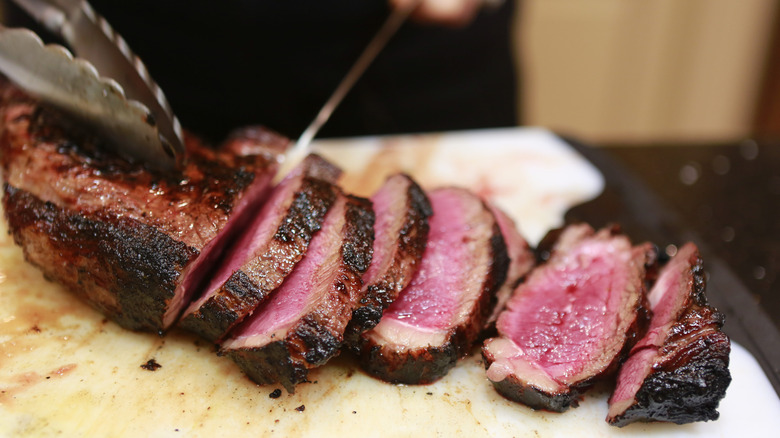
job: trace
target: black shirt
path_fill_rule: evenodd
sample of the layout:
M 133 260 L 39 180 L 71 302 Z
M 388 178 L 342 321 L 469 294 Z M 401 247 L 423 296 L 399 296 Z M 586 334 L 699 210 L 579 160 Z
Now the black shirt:
M 307 126 L 390 13 L 386 0 L 233 0 L 220 2 L 201 0 L 91 0 L 91 4 L 123 36 L 165 92 L 173 108 L 185 128 L 216 141 L 238 126 L 261 124 L 294 138 Z M 517 123 L 515 81 L 510 46 L 511 1 L 499 9 L 482 11 L 472 24 L 461 30 L 406 22 L 337 109 L 319 136 L 340 136 L 450 130 L 513 125 Z

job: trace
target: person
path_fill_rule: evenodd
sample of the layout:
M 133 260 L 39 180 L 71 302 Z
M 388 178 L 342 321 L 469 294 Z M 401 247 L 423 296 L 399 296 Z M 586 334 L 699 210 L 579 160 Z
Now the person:
M 224 138 L 233 128 L 260 124 L 294 139 L 306 128 L 392 10 L 414 0 L 234 0 L 226 2 L 203 0 L 90 0 L 91 6 L 111 24 L 141 59 L 164 92 L 184 128 L 215 142 Z M 510 45 L 510 26 L 514 4 L 508 0 L 496 8 L 482 8 L 482 0 L 423 0 L 406 23 L 399 29 L 317 135 L 327 137 L 441 131 L 516 125 L 517 121 L 515 72 Z

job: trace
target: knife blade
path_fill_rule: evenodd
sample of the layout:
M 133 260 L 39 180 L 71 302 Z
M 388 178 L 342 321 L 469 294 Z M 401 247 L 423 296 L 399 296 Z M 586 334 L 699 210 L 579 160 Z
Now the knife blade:
M 298 138 L 294 146 L 286 152 L 274 182 L 278 182 L 304 158 L 309 153 L 311 142 L 350 90 L 400 27 L 419 4 L 422 0 L 416 0 L 409 3 L 403 7 L 394 9 L 368 44 L 309 125 Z
M 113 79 L 120 87 L 125 97 L 131 101 L 130 106 L 144 106 L 149 120 L 158 134 L 142 142 L 124 140 L 118 135 L 113 135 L 116 144 L 126 156 L 143 160 L 154 167 L 169 168 L 175 164 L 176 157 L 182 155 L 184 151 L 181 127 L 161 89 L 153 80 L 141 60 L 135 56 L 123 38 L 115 32 L 107 22 L 93 10 L 86 0 L 13 0 L 17 4 L 49 30 L 63 38 L 79 57 L 87 60 L 95 67 L 101 76 Z M 118 120 L 91 120 L 107 131 L 109 127 L 99 125 L 116 125 Z M 113 106 L 114 110 L 121 110 L 120 106 Z M 128 118 L 120 115 L 117 119 Z M 110 118 L 112 114 L 103 114 Z

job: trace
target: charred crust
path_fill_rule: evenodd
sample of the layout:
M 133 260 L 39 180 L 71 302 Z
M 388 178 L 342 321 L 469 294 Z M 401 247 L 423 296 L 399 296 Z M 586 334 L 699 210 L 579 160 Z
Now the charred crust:
M 565 412 L 570 408 L 578 406 L 578 393 L 571 392 L 551 394 L 541 390 L 533 386 L 524 384 L 519 381 L 513 376 L 510 376 L 498 382 L 491 382 L 498 393 L 509 400 L 523 404 L 535 410 L 547 410 L 555 412 Z
M 493 232 L 490 241 L 491 255 L 492 265 L 484 286 L 486 296 L 488 300 L 483 311 L 484 315 L 480 316 L 483 320 L 487 319 L 496 303 L 496 293 L 506 279 L 510 261 L 505 241 L 503 235 L 497 222 L 494 221 Z
M 422 188 L 421 188 L 417 182 L 407 175 L 405 175 L 410 182 L 407 193 L 411 200 L 409 204 L 415 213 L 415 217 L 420 219 L 424 218 L 426 220 L 433 215 L 433 210 L 429 199 Z
M 57 279 L 123 327 L 133 330 L 159 331 L 164 329 L 162 319 L 175 290 L 182 269 L 198 255 L 198 251 L 172 239 L 154 228 L 130 219 L 98 214 L 90 217 L 70 212 L 51 203 L 42 201 L 31 194 L 4 184 L 4 201 L 5 213 L 16 243 L 23 247 L 26 259 L 41 269 L 47 278 Z M 95 296 L 108 297 L 104 300 L 95 300 Z
M 294 336 L 302 346 L 300 354 L 306 364 L 306 368 L 316 367 L 324 364 L 332 357 L 337 354 L 341 346 L 342 338 L 333 334 L 331 330 L 311 315 L 308 315 L 296 329 Z
M 222 287 L 220 291 L 207 301 L 195 312 L 189 314 L 180 320 L 179 326 L 199 335 L 212 342 L 217 342 L 232 327 L 238 322 L 240 313 L 246 314 L 256 307 L 265 296 L 258 297 L 256 287 L 243 271 L 238 271 L 233 273 Z
M 233 273 L 220 289 L 195 311 L 181 320 L 179 325 L 212 341 L 219 340 L 248 315 L 278 287 L 304 255 L 313 236 L 321 227 L 325 216 L 336 200 L 338 190 L 336 186 L 321 180 L 304 177 L 301 187 L 295 194 L 291 205 L 264 253 L 247 262 L 241 269 Z
M 344 244 L 341 250 L 341 255 L 344 262 L 351 269 L 361 274 L 367 270 L 370 264 L 373 254 L 374 230 L 375 216 L 372 207 L 371 202 L 367 199 L 352 196 L 348 196 L 346 216 L 346 235 Z
M 339 353 L 343 343 L 343 332 L 362 288 L 361 274 L 370 261 L 373 244 L 373 213 L 368 200 L 347 196 L 344 210 L 345 221 L 340 231 L 341 241 L 339 250 L 340 258 L 326 291 L 326 296 L 318 306 L 299 320 L 287 333 L 284 338 L 264 346 L 237 349 L 226 352 L 252 379 L 261 384 L 280 382 L 290 394 L 297 384 L 306 381 L 309 369 L 320 366 Z
M 609 419 L 610 424 L 621 427 L 634 422 L 662 421 L 682 424 L 699 421 L 709 421 L 718 419 L 717 407 L 731 381 L 731 377 L 728 367 L 729 342 L 724 334 L 719 332 L 697 340 L 697 354 L 681 366 L 669 368 L 662 366 L 648 376 L 635 396 L 636 403 L 619 416 Z
M 511 262 L 504 238 L 501 228 L 497 221 L 493 226 L 493 234 L 490 239 L 492 268 L 489 272 L 484 284 L 484 292 L 480 297 L 479 318 L 477 322 L 480 326 L 474 327 L 475 333 L 469 333 L 469 346 L 476 341 L 483 339 L 491 332 L 495 332 L 495 324 L 489 324 L 488 322 L 495 309 L 498 304 L 498 292 L 506 280 L 509 272 L 509 265 Z M 517 279 L 519 284 L 521 279 Z
M 352 317 L 345 333 L 345 344 L 355 351 L 359 350 L 359 338 L 360 334 L 373 328 L 378 324 L 384 311 L 395 299 L 401 291 L 412 278 L 418 267 L 426 246 L 429 229 L 428 219 L 433 213 L 429 199 L 423 190 L 413 179 L 405 175 L 408 182 L 406 194 L 407 204 L 404 210 L 406 215 L 401 226 L 396 254 L 387 272 L 381 280 L 366 287 L 365 294 L 361 299 L 357 307 L 353 312 Z
M 708 307 L 708 301 L 705 294 L 706 286 L 706 277 L 703 262 L 697 251 L 692 257 L 691 264 L 692 267 L 693 283 L 692 297 L 696 305 L 703 307 Z
M 404 222 L 400 232 L 401 242 L 401 252 L 419 261 L 426 248 L 429 225 L 428 220 L 433 214 L 432 207 L 427 196 L 420 186 L 409 177 L 410 184 L 406 194 L 410 200 L 407 210 L 409 214 L 408 220 Z
M 724 315 L 706 303 L 704 268 L 699 252 L 695 250 L 687 261 L 692 276 L 687 307 L 670 329 L 667 337 L 659 350 L 650 374 L 646 377 L 634 397 L 634 403 L 623 412 L 607 419 L 610 424 L 621 427 L 634 422 L 662 421 L 683 424 L 692 422 L 716 420 L 719 416 L 717 409 L 731 381 L 729 369 L 730 339 L 721 331 L 724 321 Z
M 399 351 L 387 346 L 373 344 L 367 348 L 363 348 L 359 358 L 361 367 L 367 372 L 380 379 L 391 383 L 414 384 L 425 384 L 434 382 L 448 373 L 455 365 L 460 356 L 460 352 L 453 342 L 449 341 L 442 346 Z
M 580 395 L 592 386 L 593 379 L 588 379 L 577 384 L 564 388 L 567 390 L 560 392 L 547 392 L 519 379 L 514 375 L 510 375 L 498 382 L 491 381 L 496 391 L 506 399 L 526 405 L 531 408 L 537 410 L 546 410 L 554 412 L 564 412 L 571 408 L 577 408 Z M 483 346 L 482 353 L 483 361 L 487 370 L 493 361 Z
M 173 315 L 165 313 L 173 298 L 185 267 L 189 265 L 235 215 L 233 209 L 249 187 L 267 181 L 277 164 L 268 157 L 240 156 L 233 152 L 209 148 L 192 138 L 186 138 L 187 153 L 180 165 L 171 171 L 159 172 L 123 159 L 104 145 L 102 140 L 51 108 L 43 108 L 36 100 L 0 79 L 0 115 L 3 119 L 1 159 L 7 182 L 41 200 L 48 209 L 61 208 L 56 226 L 50 224 L 46 233 L 28 226 L 23 233 L 12 229 L 29 260 L 40 267 L 48 278 L 66 285 L 125 327 L 160 332 L 167 328 L 159 321 L 161 312 L 167 325 Z M 101 187 L 96 195 L 94 187 Z M 77 257 L 75 261 L 64 258 Z
M 252 348 L 231 350 L 226 353 L 242 370 L 250 379 L 259 384 L 264 385 L 280 382 L 289 393 L 293 393 L 297 383 L 306 381 L 308 369 L 295 363 L 291 357 L 284 341 L 276 341 L 259 348 Z
M 588 389 L 596 381 L 608 377 L 614 373 L 640 337 L 644 335 L 650 320 L 649 305 L 646 298 L 646 285 L 647 267 L 655 262 L 655 252 L 650 244 L 631 246 L 628 242 L 631 259 L 629 269 L 632 274 L 630 283 L 625 291 L 620 291 L 623 305 L 619 309 L 620 313 L 615 315 L 617 332 L 610 342 L 603 347 L 605 356 L 609 361 L 599 362 L 586 368 L 587 373 L 581 380 L 563 384 L 560 390 L 553 392 L 547 392 L 526 381 L 524 375 L 511 374 L 499 382 L 492 382 L 496 390 L 505 398 L 525 404 L 535 409 L 543 409 L 560 412 L 577 406 L 577 397 Z M 569 227 L 548 233 L 539 248 L 544 253 L 543 262 L 555 263 L 556 253 L 568 251 L 580 241 L 591 238 L 624 239 L 619 227 L 613 226 L 596 231 L 589 226 L 580 224 L 575 230 L 567 231 Z M 483 357 L 488 368 L 493 361 L 487 349 L 483 347 Z M 504 335 L 499 332 L 498 336 Z
M 541 264 L 549 260 L 552 255 L 555 244 L 558 242 L 561 235 L 565 229 L 565 227 L 561 227 L 559 228 L 551 229 L 545 234 L 534 249 L 534 253 L 536 260 L 536 265 Z
M 294 393 L 295 386 L 307 380 L 309 369 L 323 364 L 337 353 L 341 345 L 341 338 L 332 334 L 327 328 L 311 317 L 306 317 L 301 322 L 285 339 L 270 343 L 262 347 L 231 350 L 226 352 L 252 380 L 260 384 L 280 383 L 290 393 Z
M 360 363 L 364 370 L 384 380 L 395 383 L 422 384 L 434 382 L 447 374 L 460 358 L 468 354 L 472 346 L 478 339 L 495 302 L 495 294 L 505 279 L 509 263 L 505 240 L 498 225 L 486 205 L 482 203 L 484 210 L 493 218 L 490 238 L 488 242 L 488 262 L 479 293 L 470 314 L 465 322 L 455 327 L 450 331 L 448 339 L 441 345 L 410 349 L 399 348 L 394 345 L 379 345 L 369 337 L 363 337 L 359 349 Z
M 291 242 L 301 239 L 308 243 L 314 233 L 320 229 L 325 215 L 335 201 L 337 188 L 326 181 L 306 177 L 300 190 L 296 194 L 286 216 L 282 221 L 275 234 L 274 239 L 284 243 Z
M 365 299 L 362 299 L 359 307 L 353 311 L 352 316 L 345 334 L 345 343 L 349 348 L 354 349 L 358 348 L 360 334 L 371 329 L 377 325 L 383 314 L 383 307 L 375 304 L 364 303 Z M 378 287 L 371 285 L 366 290 L 366 295 L 377 292 Z

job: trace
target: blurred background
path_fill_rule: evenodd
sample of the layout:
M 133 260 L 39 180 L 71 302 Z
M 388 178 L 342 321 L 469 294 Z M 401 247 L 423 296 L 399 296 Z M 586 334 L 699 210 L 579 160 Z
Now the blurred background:
M 515 46 L 522 63 L 523 84 L 520 99 L 526 124 L 545 126 L 593 143 L 722 142 L 758 135 L 780 137 L 780 9 L 776 0 L 587 0 L 525 0 L 520 4 L 515 27 Z
M 513 25 L 513 42 L 519 76 L 518 99 L 523 125 L 543 126 L 594 144 L 723 142 L 750 137 L 780 137 L 780 10 L 778 0 L 518 0 Z M 154 69 L 154 58 L 147 54 L 147 62 L 160 83 L 166 85 L 165 76 Z M 131 43 L 140 39 L 129 30 L 143 28 L 143 22 L 127 30 L 119 29 Z M 8 6 L 4 0 L 0 4 L 0 17 Z M 369 36 L 378 25 L 371 24 L 366 32 Z M 345 60 L 348 66 L 354 57 L 350 54 Z M 357 42 L 356 51 L 365 43 Z

